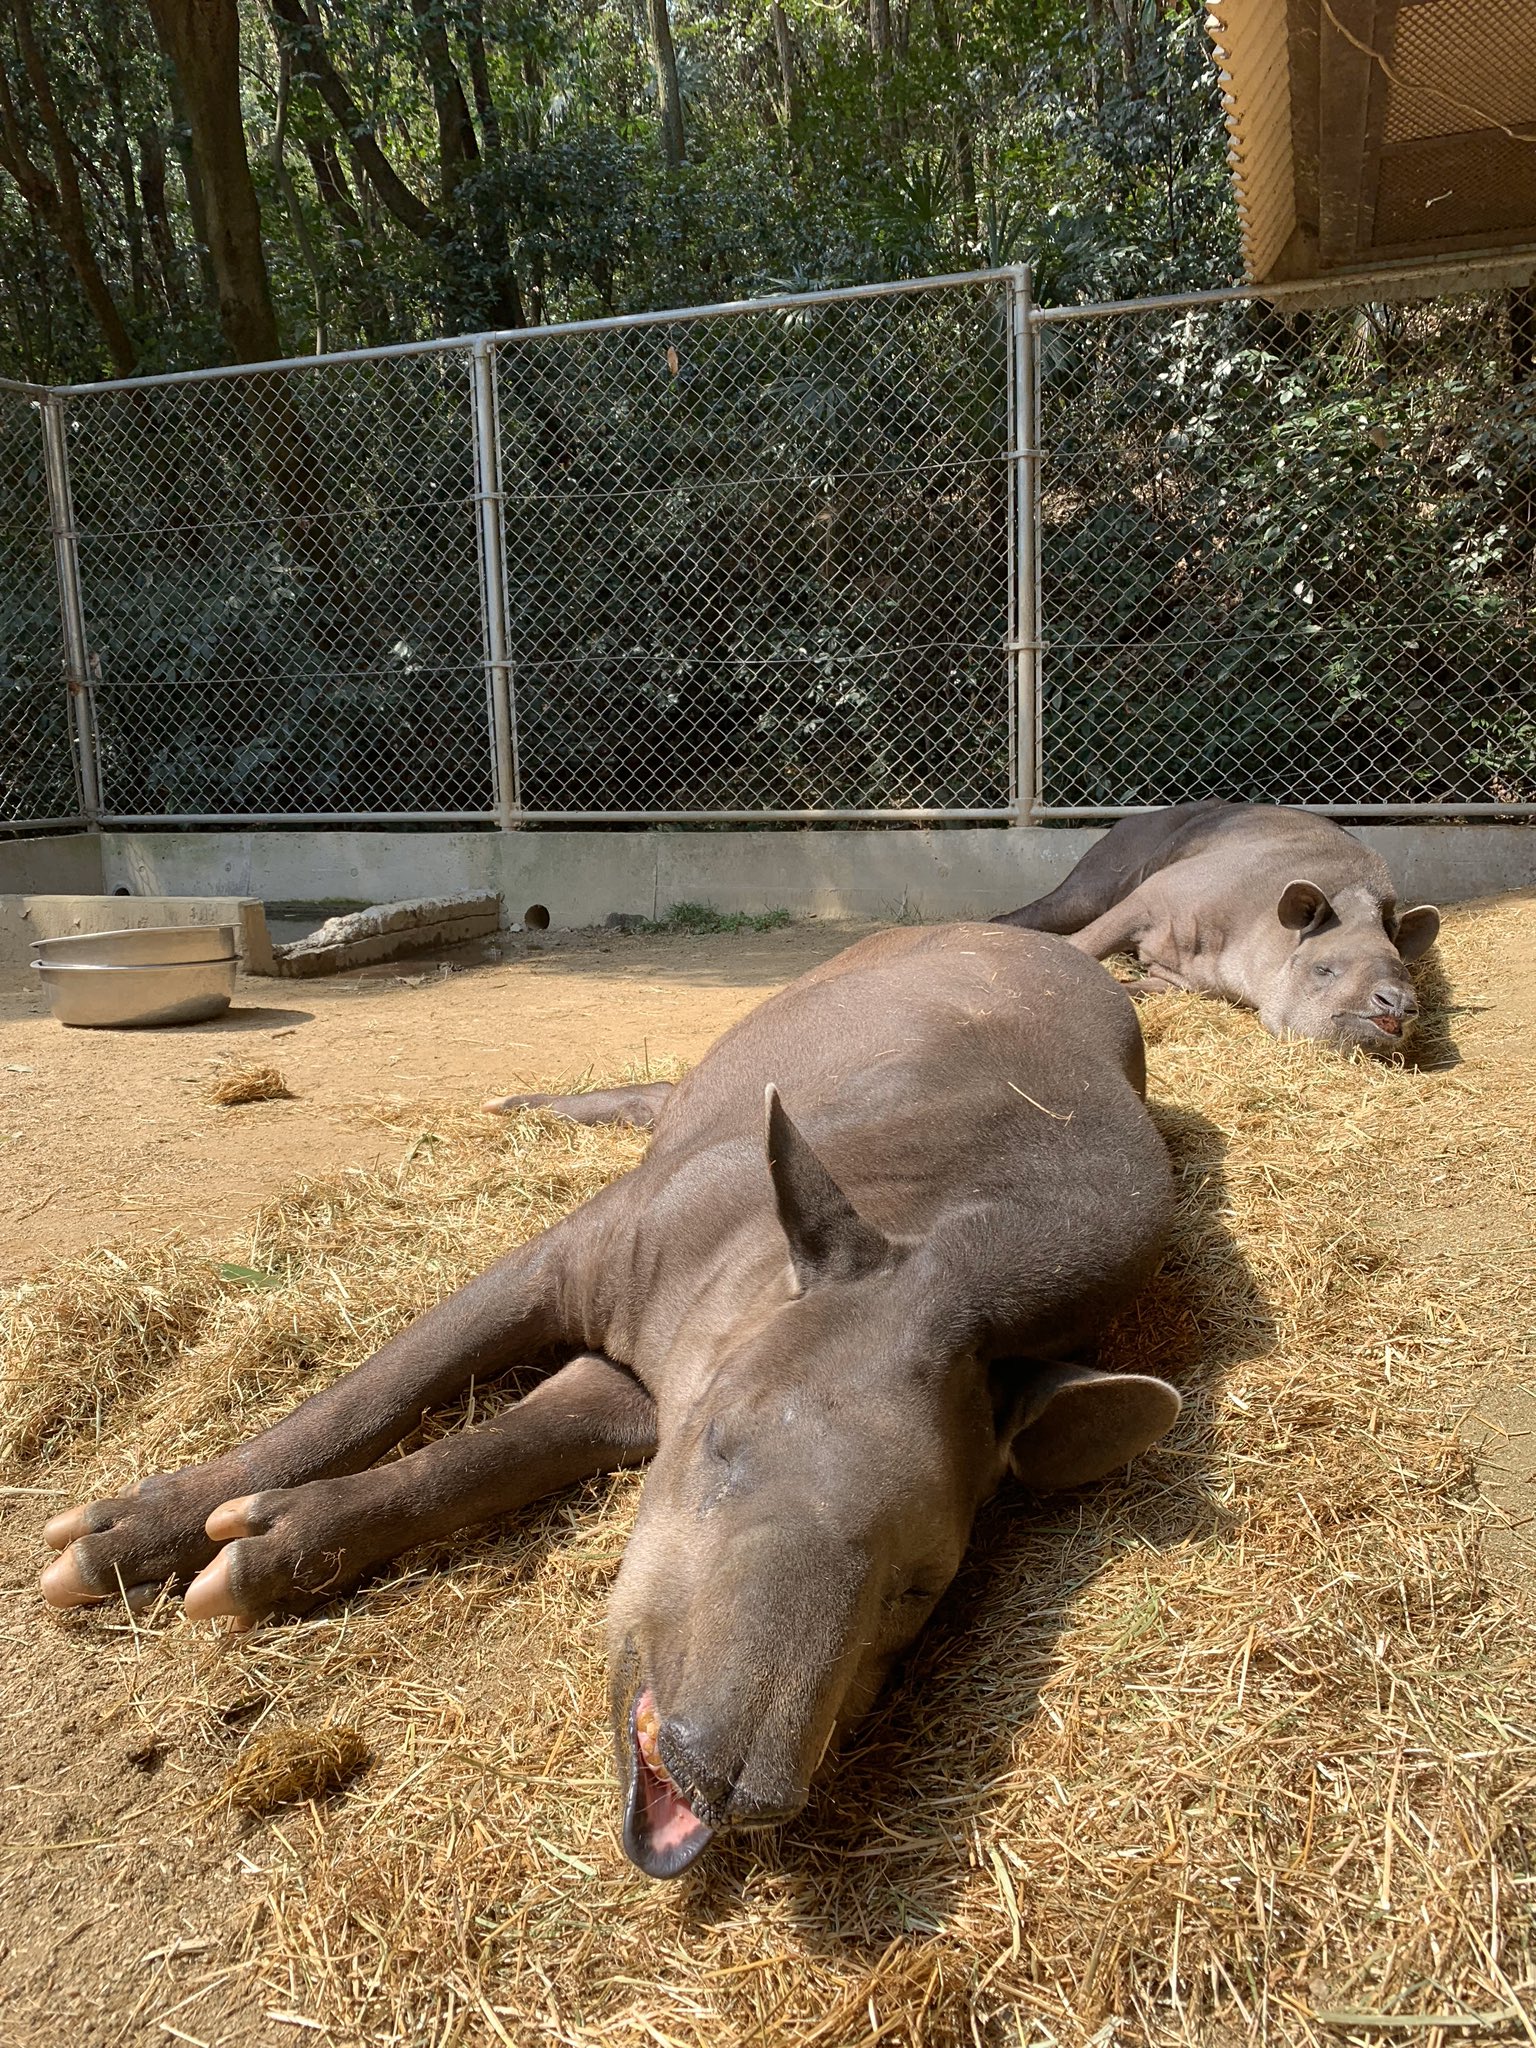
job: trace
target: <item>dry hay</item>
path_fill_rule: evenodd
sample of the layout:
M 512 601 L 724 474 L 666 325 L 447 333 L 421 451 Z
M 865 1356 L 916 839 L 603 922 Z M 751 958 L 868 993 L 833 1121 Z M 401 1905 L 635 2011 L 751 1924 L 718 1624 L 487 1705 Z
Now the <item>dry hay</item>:
M 906 1675 L 791 1831 L 719 1848 L 677 1886 L 653 1887 L 619 1858 L 602 1677 L 602 1611 L 639 1488 L 634 1475 L 590 1483 L 482 1537 L 416 1551 L 363 1597 L 293 1625 L 236 1639 L 186 1625 L 171 1606 L 134 1625 L 114 1714 L 216 1780 L 242 1713 L 355 1726 L 377 1763 L 298 1827 L 258 1822 L 240 1850 L 261 1897 L 242 1939 L 258 1983 L 335 2043 L 902 2044 L 1442 2040 L 1453 2016 L 1480 2037 L 1534 2040 L 1529 1902 L 1536 1680 L 1528 1628 L 1481 1570 L 1484 1519 L 1455 1425 L 1485 1380 L 1529 1372 L 1531 1261 L 1490 1253 L 1405 1263 L 1382 1233 L 1394 1210 L 1472 1190 L 1529 1217 L 1536 1072 L 1396 1069 L 1269 1041 L 1249 1016 L 1175 995 L 1145 1009 L 1155 1098 L 1182 1189 L 1177 1237 L 1161 1278 L 1111 1336 L 1110 1362 L 1170 1374 L 1188 1396 L 1179 1429 L 1126 1476 L 1058 1499 L 1001 1498 L 983 1513 L 971 1557 Z M 638 1138 L 525 1117 L 489 1130 L 447 1111 L 418 1126 L 401 1169 L 319 1182 L 265 1211 L 242 1258 L 271 1288 L 224 1286 L 190 1246 L 75 1263 L 20 1293 L 11 1310 L 9 1440 L 51 1460 L 50 1483 L 95 1492 L 244 1435 L 356 1360 L 507 1241 L 534 1231 L 640 1156 Z M 1452 920 L 1444 949 L 1463 1001 L 1529 938 L 1532 911 L 1498 907 Z
M 208 1100 L 218 1106 L 229 1107 L 282 1099 L 292 1099 L 292 1094 L 280 1070 L 272 1064 L 251 1063 L 228 1067 L 216 1076 L 206 1091 Z
M 319 1727 L 297 1726 L 258 1732 L 251 1737 L 224 1778 L 223 1795 L 231 1805 L 248 1814 L 258 1816 L 272 1813 L 283 1805 L 322 1798 L 341 1788 L 373 1762 L 373 1753 L 358 1730 L 338 1723 Z

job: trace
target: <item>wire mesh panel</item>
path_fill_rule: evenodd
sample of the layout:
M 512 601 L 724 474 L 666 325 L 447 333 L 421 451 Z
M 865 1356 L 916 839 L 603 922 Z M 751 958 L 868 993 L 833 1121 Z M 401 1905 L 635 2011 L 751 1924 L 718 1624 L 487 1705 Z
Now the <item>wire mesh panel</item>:
M 1531 575 L 1536 536 L 1536 399 L 1528 309 L 1516 294 L 1282 314 L 1256 300 L 1043 322 L 1037 328 L 1043 470 L 1040 507 L 1040 812 L 1088 814 L 1220 795 L 1334 808 L 1536 804 L 1536 678 Z
M 458 351 L 332 362 L 287 371 L 70 394 L 69 444 L 88 641 L 95 680 L 103 813 L 112 817 L 486 816 L 492 809 L 467 353 Z
M 80 812 L 61 648 L 60 617 L 44 468 L 43 436 L 37 403 L 16 393 L 0 390 L 0 824 L 73 822 Z
M 999 284 L 833 299 L 502 344 L 498 370 L 507 606 L 523 810 L 535 816 L 921 810 L 1002 813 L 1011 801 L 1006 307 Z

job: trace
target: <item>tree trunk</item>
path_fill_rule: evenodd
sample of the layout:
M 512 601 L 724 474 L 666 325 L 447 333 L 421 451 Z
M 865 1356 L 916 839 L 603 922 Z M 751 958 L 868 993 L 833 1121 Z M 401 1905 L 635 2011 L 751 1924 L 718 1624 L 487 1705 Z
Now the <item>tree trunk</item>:
M 344 79 L 331 62 L 321 30 L 306 16 L 303 0 L 268 0 L 280 35 L 292 49 L 295 76 L 312 81 L 378 199 L 403 227 L 437 251 L 461 298 L 469 302 L 474 292 L 463 274 L 462 251 L 456 249 L 452 225 L 419 200 L 394 170 Z M 492 253 L 485 258 L 494 278 L 490 299 L 492 325 L 518 328 L 525 323 L 516 278 L 507 262 Z
M 165 141 L 157 121 L 147 121 L 139 133 L 139 187 L 147 234 L 160 274 L 165 302 L 174 314 L 181 308 L 184 296 L 184 281 L 181 260 L 167 206 Z
M 500 119 L 491 88 L 485 45 L 483 8 L 482 0 L 464 0 L 465 43 L 477 115 L 487 155 L 493 157 L 500 153 L 502 146 Z
M 171 69 L 166 80 L 173 121 L 172 137 L 193 226 L 197 267 L 205 302 L 217 312 L 218 284 L 210 255 L 208 211 L 203 183 L 192 146 L 190 120 L 184 95 L 175 71 Z
M 782 119 L 785 130 L 793 132 L 799 120 L 799 104 L 794 43 L 791 27 L 780 0 L 773 0 L 770 11 L 781 78 L 781 99 Z
M 882 139 L 886 154 L 894 158 L 900 146 L 901 137 L 891 104 L 893 60 L 890 0 L 868 0 L 868 27 L 869 43 L 875 66 L 875 84 Z
M 282 195 L 310 281 L 315 313 L 315 353 L 326 353 L 330 347 L 328 292 L 300 199 L 287 167 L 286 154 L 287 125 L 291 85 L 291 53 L 285 45 L 278 49 L 279 74 L 271 153 L 274 178 Z
M 149 281 L 145 244 L 145 226 L 139 186 L 135 173 L 127 114 L 122 41 L 122 15 L 116 6 L 107 6 L 100 11 L 106 44 L 99 52 L 87 27 L 86 40 L 100 71 L 103 91 L 109 108 L 112 157 L 120 188 L 124 228 L 129 250 L 132 299 L 135 318 L 144 318 Z
M 328 137 L 306 138 L 304 145 L 320 199 L 337 225 L 347 237 L 358 240 L 363 238 L 363 222 L 357 210 L 340 158 Z
M 312 82 L 351 149 L 354 157 L 385 209 L 414 235 L 429 242 L 443 239 L 443 224 L 400 178 L 385 155 L 353 95 L 331 62 L 321 30 L 307 18 L 302 0 L 271 0 L 272 13 L 292 47 L 295 74 Z
M 148 0 L 149 12 L 164 53 L 175 70 L 187 105 L 193 153 L 204 190 L 210 257 L 217 283 L 220 323 L 230 355 L 237 363 L 271 359 L 282 353 L 262 245 L 259 207 L 246 152 L 239 87 L 239 17 L 237 0 Z
M 966 240 L 973 249 L 980 240 L 972 129 L 972 111 L 960 40 L 948 0 L 932 0 L 936 36 L 952 63 L 954 74 L 949 110 L 953 156 L 961 203 L 961 226 Z
M 101 332 L 117 375 L 130 376 L 136 366 L 136 353 L 94 251 L 85 214 L 73 148 L 58 111 L 33 30 L 29 0 L 12 0 L 10 12 L 28 80 L 56 169 L 52 179 L 33 162 L 27 150 L 8 77 L 0 66 L 0 162 L 64 249 Z
M 438 131 L 440 188 L 445 205 L 451 202 L 458 188 L 479 162 L 479 146 L 463 88 L 449 46 L 441 0 L 411 0 L 418 43 L 434 103 Z
M 674 45 L 667 0 L 646 0 L 656 74 L 664 156 L 669 168 L 676 169 L 682 165 L 685 155 L 685 137 L 683 112 Z

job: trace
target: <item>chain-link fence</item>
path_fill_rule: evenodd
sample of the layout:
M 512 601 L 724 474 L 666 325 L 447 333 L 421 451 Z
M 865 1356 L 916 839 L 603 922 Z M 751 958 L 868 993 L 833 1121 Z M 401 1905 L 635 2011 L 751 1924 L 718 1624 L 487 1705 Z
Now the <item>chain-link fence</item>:
M 1519 291 L 1290 311 L 1242 292 L 1123 307 L 1032 309 L 1024 271 L 790 297 L 268 367 L 0 397 L 1 824 L 89 815 L 103 822 L 556 822 L 1090 818 L 1212 794 L 1390 813 L 1536 810 L 1536 710 L 1531 583 L 1536 541 L 1536 304 Z
M 1368 812 L 1377 809 L 1511 810 L 1536 804 L 1536 676 L 1532 569 L 1536 540 L 1536 312 L 1526 291 L 1286 312 L 1257 299 L 1038 314 L 1041 693 L 1038 716 L 1038 815 L 1092 816 L 1213 795 Z
M 82 814 L 70 725 L 70 699 L 61 678 L 60 616 L 45 462 L 43 395 L 0 387 L 0 825 L 19 827 L 76 822 Z
M 946 289 L 792 303 L 767 312 L 604 328 L 541 347 L 508 342 L 498 349 L 509 650 L 514 667 L 520 806 L 538 816 L 927 812 L 1004 816 L 1013 797 L 1008 613 L 1010 580 L 1006 293 L 993 281 Z

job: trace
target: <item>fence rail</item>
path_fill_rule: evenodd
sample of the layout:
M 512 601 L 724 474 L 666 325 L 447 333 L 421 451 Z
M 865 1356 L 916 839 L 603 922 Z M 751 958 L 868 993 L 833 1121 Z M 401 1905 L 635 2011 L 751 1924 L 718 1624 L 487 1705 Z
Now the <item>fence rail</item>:
M 1037 308 L 1018 269 L 51 391 L 0 385 L 0 824 L 662 823 L 1093 819 L 1217 793 L 1363 815 L 1536 812 L 1536 679 L 1531 578 L 1536 546 L 1536 405 L 1530 309 L 1502 290 L 1300 309 L 1244 291 L 1103 307 Z

